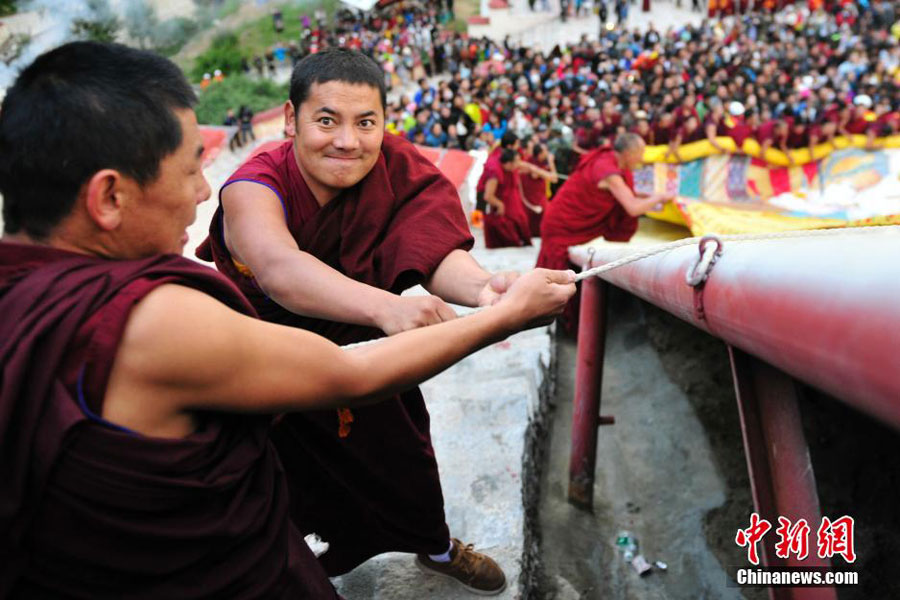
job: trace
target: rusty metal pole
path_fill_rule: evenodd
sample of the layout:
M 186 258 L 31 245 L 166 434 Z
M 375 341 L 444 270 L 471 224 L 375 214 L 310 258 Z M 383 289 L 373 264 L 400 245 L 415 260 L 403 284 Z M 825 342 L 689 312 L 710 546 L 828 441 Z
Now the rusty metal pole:
M 570 458 L 568 497 L 570 503 L 586 510 L 592 510 L 598 428 L 606 332 L 606 299 L 609 285 L 600 278 L 592 277 L 582 281 L 577 350 L 572 429 L 572 442 Z
M 756 511 L 772 524 L 772 531 L 763 538 L 762 564 L 771 567 L 830 567 L 830 561 L 817 557 L 814 539 L 810 539 L 810 555 L 801 562 L 793 554 L 786 560 L 776 557 L 774 529 L 778 527 L 778 517 L 782 516 L 793 521 L 804 517 L 810 527 L 812 536 L 821 521 L 821 514 L 811 459 L 803 431 L 795 380 L 780 370 L 736 348 L 729 346 L 742 432 Z M 771 600 L 836 600 L 837 596 L 834 587 L 798 587 L 794 588 L 769 588 Z

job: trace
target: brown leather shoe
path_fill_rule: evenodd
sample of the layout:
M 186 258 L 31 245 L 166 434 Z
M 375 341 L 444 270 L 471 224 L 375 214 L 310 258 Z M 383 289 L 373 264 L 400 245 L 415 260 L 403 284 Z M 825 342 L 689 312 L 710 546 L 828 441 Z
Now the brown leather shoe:
M 437 562 L 430 559 L 427 554 L 419 554 L 416 558 L 416 563 L 425 573 L 439 575 L 453 580 L 469 591 L 477 595 L 490 596 L 499 594 L 506 589 L 506 579 L 502 570 L 495 561 L 485 555 L 474 551 L 472 544 L 464 545 L 460 540 L 452 538 L 451 561 L 446 563 Z

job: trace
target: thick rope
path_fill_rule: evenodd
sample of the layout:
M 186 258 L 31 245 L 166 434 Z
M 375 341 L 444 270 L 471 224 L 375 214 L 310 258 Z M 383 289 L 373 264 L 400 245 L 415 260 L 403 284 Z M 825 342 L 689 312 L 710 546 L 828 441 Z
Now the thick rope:
M 854 233 L 861 233 L 882 232 L 886 229 L 894 228 L 900 233 L 900 226 L 894 225 L 873 225 L 862 227 L 822 229 L 818 230 L 802 230 L 755 234 L 739 234 L 716 236 L 719 240 L 731 242 L 752 241 L 795 238 L 839 236 Z M 699 244 L 703 237 L 691 237 L 664 244 L 655 245 L 600 266 L 587 269 L 576 275 L 576 281 L 580 281 L 656 255 L 666 253 L 681 247 Z M 341 346 L 346 350 L 376 342 L 384 338 L 376 339 Z M 465 314 L 473 314 L 487 307 L 468 309 Z

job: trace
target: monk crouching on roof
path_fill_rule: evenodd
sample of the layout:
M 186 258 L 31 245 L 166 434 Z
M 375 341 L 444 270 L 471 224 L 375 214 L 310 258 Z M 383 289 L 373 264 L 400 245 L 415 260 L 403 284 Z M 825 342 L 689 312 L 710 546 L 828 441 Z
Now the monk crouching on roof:
M 438 169 L 403 138 L 385 133 L 385 92 L 382 71 L 369 57 L 354 51 L 333 47 L 300 60 L 292 75 L 290 99 L 285 106 L 285 129 L 290 140 L 249 160 L 235 172 L 220 191 L 220 206 L 210 227 L 209 243 L 197 250 L 200 258 L 213 258 L 219 270 L 235 282 L 265 320 L 313 331 L 343 345 L 455 319 L 455 313 L 444 301 L 467 306 L 488 306 L 498 301 L 514 279 L 514 274 L 488 274 L 467 252 L 474 243 L 456 191 Z M 431 573 L 448 576 L 480 594 L 500 593 L 506 586 L 504 573 L 494 561 L 451 536 L 445 520 L 443 496 L 430 435 L 429 417 L 420 389 L 413 387 L 378 405 L 359 409 L 326 410 L 287 415 L 272 433 L 291 486 L 303 491 L 292 498 L 291 515 L 303 533 L 318 533 L 331 547 L 319 560 L 329 575 L 343 574 L 375 555 L 390 551 L 416 553 L 419 566 Z M 433 295 L 401 297 L 401 291 L 420 283 Z
M 651 210 L 660 209 L 662 204 L 673 199 L 667 195 L 644 196 L 634 192 L 633 171 L 641 165 L 645 144 L 638 134 L 624 133 L 617 136 L 612 146 L 604 146 L 583 156 L 575 169 L 547 206 L 541 227 L 541 247 L 537 262 L 538 267 L 564 269 L 573 267 L 568 258 L 568 247 L 583 244 L 601 236 L 608 241 L 629 241 L 637 229 L 639 216 Z M 563 321 L 571 332 L 577 327 L 577 301 L 573 301 L 567 308 Z
M 0 182 L 5 232 L 0 244 L 0 482 L 0 598 L 336 598 L 335 590 L 290 517 L 290 503 L 304 503 L 305 488 L 289 484 L 269 436 L 273 413 L 368 405 L 413 387 L 476 349 L 561 310 L 574 289 L 572 273 L 536 271 L 518 278 L 492 308 L 470 317 L 402 333 L 376 344 L 347 351 L 308 331 L 262 322 L 230 280 L 181 256 L 196 209 L 211 193 L 201 170 L 202 140 L 193 110 L 194 93 L 176 66 L 160 56 L 117 45 L 79 42 L 60 47 L 40 57 L 20 74 L 0 109 Z

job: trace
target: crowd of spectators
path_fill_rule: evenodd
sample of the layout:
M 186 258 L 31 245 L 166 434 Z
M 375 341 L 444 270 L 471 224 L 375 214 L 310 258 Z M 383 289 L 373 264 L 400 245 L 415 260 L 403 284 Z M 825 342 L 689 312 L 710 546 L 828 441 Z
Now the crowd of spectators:
M 649 145 L 666 145 L 677 158 L 684 143 L 707 139 L 717 147 L 716 136 L 732 136 L 739 147 L 748 136 L 757 139 L 763 147 L 787 149 L 810 147 L 843 134 L 868 134 L 872 140 L 900 130 L 900 29 L 896 2 L 877 0 L 870 3 L 840 2 L 821 5 L 811 11 L 807 5 L 791 5 L 774 15 L 753 14 L 660 31 L 652 26 L 643 31 L 604 27 L 598 40 L 584 37 L 577 43 L 543 52 L 536 48 L 441 32 L 437 25 L 430 46 L 449 76 L 437 82 L 421 76 L 418 89 L 387 106 L 387 129 L 424 145 L 466 149 L 490 148 L 508 130 L 550 145 L 562 171 L 575 155 L 610 141 L 616 133 L 627 130 L 640 134 Z
M 333 45 L 355 48 L 373 57 L 384 69 L 387 87 L 397 99 L 387 106 L 387 130 L 423 145 L 467 150 L 491 148 L 508 131 L 548 146 L 563 173 L 578 155 L 608 142 L 619 132 L 634 131 L 649 145 L 666 145 L 667 153 L 680 160 L 682 145 L 705 139 L 719 149 L 718 136 L 731 136 L 739 151 L 745 139 L 754 138 L 764 148 L 790 149 L 809 148 L 844 134 L 866 134 L 874 147 L 877 138 L 900 132 L 900 0 L 817 1 L 789 5 L 774 14 L 753 13 L 681 27 L 632 29 L 599 21 L 599 35 L 549 50 L 471 37 L 448 28 L 452 5 L 442 2 L 403 2 L 365 13 L 343 8 L 329 24 L 323 12 L 304 17 L 301 39 L 274 48 L 244 67 L 274 74 L 278 62 L 294 64 L 304 56 Z
M 339 46 L 357 49 L 374 58 L 384 70 L 387 89 L 405 85 L 421 77 L 431 77 L 447 70 L 443 40 L 451 35 L 446 25 L 453 17 L 453 2 L 436 1 L 408 1 L 364 12 L 344 7 L 338 8 L 330 21 L 323 10 L 300 16 L 302 28 L 299 39 L 276 43 L 264 54 L 243 61 L 242 69 L 247 74 L 255 73 L 259 77 L 274 77 L 280 68 L 295 65 L 302 57 L 328 47 Z M 283 17 L 277 11 L 273 22 L 277 32 Z

